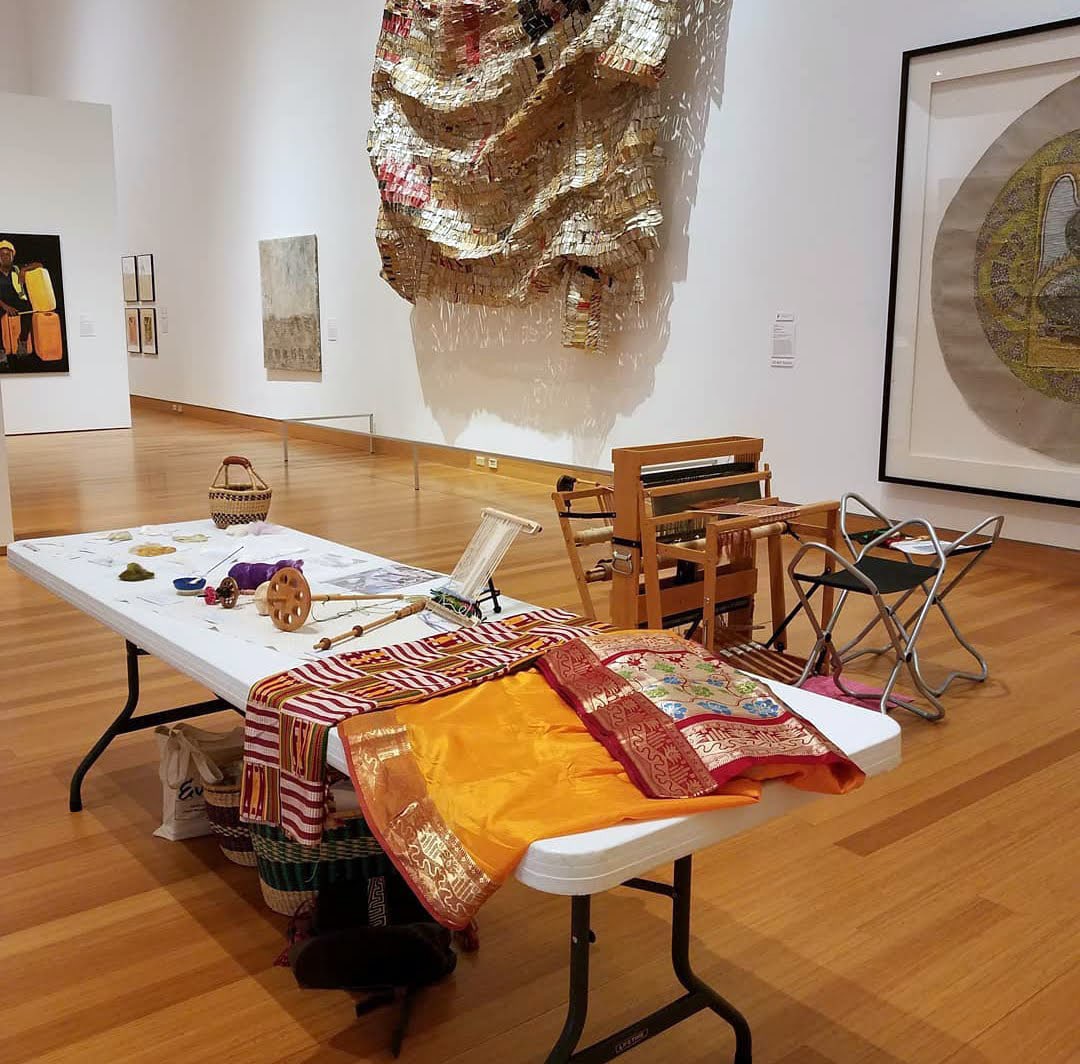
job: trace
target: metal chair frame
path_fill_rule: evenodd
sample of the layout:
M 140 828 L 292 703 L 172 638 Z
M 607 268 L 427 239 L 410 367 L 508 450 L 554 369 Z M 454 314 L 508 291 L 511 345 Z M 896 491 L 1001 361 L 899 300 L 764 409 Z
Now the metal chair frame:
M 799 600 L 814 629 L 816 641 L 798 684 L 804 683 L 816 665 L 825 658 L 829 659 L 837 687 L 851 698 L 867 698 L 845 687 L 842 677 L 843 666 L 861 656 L 893 652 L 896 661 L 878 702 L 883 714 L 892 706 L 906 709 L 932 722 L 946 716 L 940 698 L 957 678 L 983 683 L 989 675 L 988 663 L 979 651 L 964 637 L 943 601 L 998 540 L 1005 520 L 1001 514 L 984 519 L 947 546 L 943 546 L 935 529 L 923 518 L 892 521 L 856 493 L 848 493 L 841 501 L 840 531 L 854 560 L 850 561 L 826 544 L 807 543 L 797 552 L 788 569 Z M 912 527 L 923 530 L 933 546 L 934 564 L 925 566 L 926 577 L 906 590 L 896 592 L 900 597 L 890 604 L 877 586 L 857 567 L 873 550 Z M 917 642 L 928 617 L 936 606 L 959 644 L 977 663 L 978 671 L 953 670 L 935 687 L 923 677 Z M 803 584 L 816 588 L 819 578 L 796 572 L 800 563 L 812 551 L 819 551 L 863 587 L 861 592 L 843 589 L 824 627 L 812 608 Z M 866 593 L 874 601 L 878 613 L 851 639 L 837 648 L 832 635 L 849 594 Z M 888 526 L 863 547 L 857 549 L 848 527 L 848 515 L 853 502 Z M 915 687 L 932 708 L 927 710 L 891 694 L 902 670 L 906 668 Z M 890 642 L 883 646 L 856 649 L 881 624 L 885 629 Z M 947 561 L 955 555 L 970 554 L 968 562 L 947 581 Z M 900 612 L 918 589 L 922 591 L 926 600 L 901 621 Z M 907 562 L 914 567 L 917 563 L 909 557 Z

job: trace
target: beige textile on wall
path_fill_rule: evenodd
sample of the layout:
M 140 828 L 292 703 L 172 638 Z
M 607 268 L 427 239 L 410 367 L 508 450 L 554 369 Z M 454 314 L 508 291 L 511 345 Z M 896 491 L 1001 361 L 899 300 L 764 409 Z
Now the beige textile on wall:
M 373 77 L 374 122 L 368 144 L 382 199 L 376 233 L 383 264 L 382 276 L 409 302 L 428 298 L 491 306 L 522 305 L 561 284 L 565 300 L 563 345 L 601 352 L 622 311 L 644 298 L 643 271 L 657 247 L 662 214 L 653 174 L 659 116 L 656 89 L 679 14 L 676 0 L 386 0 Z
M 259 241 L 262 300 L 264 366 L 270 370 L 321 372 L 321 320 L 319 299 L 318 244 L 315 234 Z

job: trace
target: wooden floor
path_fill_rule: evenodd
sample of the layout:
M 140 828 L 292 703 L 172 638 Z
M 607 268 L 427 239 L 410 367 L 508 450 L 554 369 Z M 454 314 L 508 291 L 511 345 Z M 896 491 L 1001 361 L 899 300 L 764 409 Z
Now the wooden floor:
M 1027 552 L 1020 568 L 986 564 L 955 601 L 961 625 L 991 657 L 992 681 L 949 698 L 950 719 L 938 726 L 904 718 L 905 765 L 845 800 L 826 800 L 698 856 L 693 955 L 702 974 L 743 1009 L 754 1025 L 757 1064 L 1011 1064 L 1080 1061 L 1080 697 L 1080 583 L 1059 568 L 1060 554 Z M 0 1061 L 130 1061 L 321 1062 L 389 1060 L 387 1015 L 355 1020 L 346 994 L 297 990 L 289 970 L 274 967 L 286 923 L 261 906 L 254 871 L 226 863 L 211 840 L 172 844 L 150 836 L 161 814 L 154 742 L 148 733 L 119 739 L 87 779 L 83 814 L 65 810 L 69 772 L 124 700 L 123 641 L 0 564 L 2 842 L 0 846 Z M 407 463 L 297 442 L 286 470 L 274 437 L 157 414 L 139 414 L 134 431 L 10 439 L 15 518 L 20 538 L 203 517 L 206 484 L 224 453 L 246 453 L 275 488 L 274 519 L 323 536 L 438 569 L 451 566 L 487 502 L 546 521 L 551 509 L 545 488 L 473 472 L 425 467 L 423 492 L 414 494 Z M 482 948 L 421 1000 L 403 1059 L 414 1064 L 482 1060 L 500 1064 L 542 1061 L 561 1024 L 566 998 L 567 903 L 511 884 L 481 914 Z M 589 1035 L 606 1033 L 672 995 L 663 900 L 618 890 L 598 898 Z M 558 528 L 517 544 L 500 573 L 506 591 L 541 604 L 576 605 Z M 722 1022 L 703 1014 L 631 1053 L 634 1063 L 729 1061 L 732 1041 Z M 201 696 L 194 686 L 152 660 L 145 668 L 145 709 L 162 708 Z

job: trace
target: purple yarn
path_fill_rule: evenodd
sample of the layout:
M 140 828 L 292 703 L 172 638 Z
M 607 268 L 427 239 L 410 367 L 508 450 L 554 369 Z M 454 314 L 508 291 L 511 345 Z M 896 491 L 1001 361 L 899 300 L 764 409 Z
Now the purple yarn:
M 228 576 L 236 580 L 241 590 L 252 591 L 268 580 L 281 569 L 290 568 L 302 570 L 303 560 L 282 560 L 276 563 L 243 562 L 234 564 L 228 571 Z

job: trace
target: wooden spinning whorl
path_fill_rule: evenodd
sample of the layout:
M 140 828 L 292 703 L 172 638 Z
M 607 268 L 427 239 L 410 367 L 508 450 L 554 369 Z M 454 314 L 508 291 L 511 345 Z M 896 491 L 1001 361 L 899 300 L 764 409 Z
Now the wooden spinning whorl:
M 240 596 L 240 587 L 236 580 L 230 577 L 225 577 L 216 590 L 217 601 L 220 606 L 225 609 L 232 609 L 238 604 Z
M 266 598 L 269 616 L 276 628 L 285 631 L 296 631 L 306 623 L 311 611 L 311 591 L 307 580 L 299 570 L 292 568 L 285 568 L 278 571 L 270 580 Z

